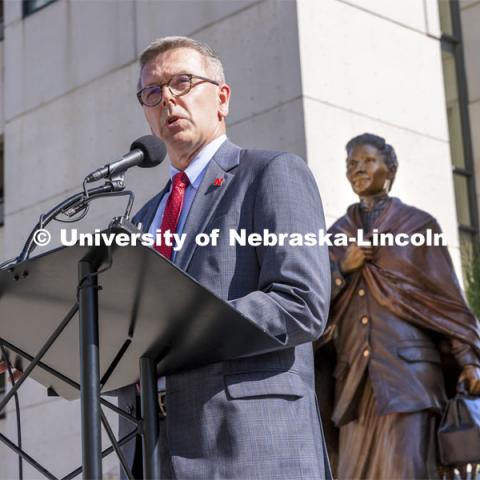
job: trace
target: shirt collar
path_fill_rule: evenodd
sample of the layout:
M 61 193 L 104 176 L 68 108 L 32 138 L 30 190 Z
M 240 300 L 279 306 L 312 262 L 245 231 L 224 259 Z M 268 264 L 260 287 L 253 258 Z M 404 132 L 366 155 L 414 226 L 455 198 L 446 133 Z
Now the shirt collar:
M 372 205 L 370 209 L 367 205 L 362 199 L 360 202 L 360 206 L 361 210 L 368 212 L 382 210 L 385 206 L 390 201 L 391 197 L 388 196 L 388 193 L 384 192 L 381 193 L 373 198 L 373 207 Z
M 198 190 L 202 177 L 201 174 L 207 166 L 214 155 L 227 138 L 225 134 L 223 134 L 215 139 L 200 150 L 200 151 L 185 170 L 185 173 L 189 179 L 191 186 Z M 170 163 L 170 177 L 173 181 L 173 177 L 181 171 L 177 169 Z

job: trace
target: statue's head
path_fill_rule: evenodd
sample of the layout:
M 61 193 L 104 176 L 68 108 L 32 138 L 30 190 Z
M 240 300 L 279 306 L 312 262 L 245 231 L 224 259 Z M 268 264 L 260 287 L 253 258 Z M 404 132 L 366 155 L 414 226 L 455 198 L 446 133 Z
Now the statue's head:
M 347 157 L 346 161 L 347 165 L 347 177 L 355 193 L 361 197 L 370 197 L 384 192 L 388 194 L 394 181 L 398 165 L 397 157 L 392 146 L 386 143 L 384 138 L 369 133 L 365 133 L 351 139 L 346 145 Z

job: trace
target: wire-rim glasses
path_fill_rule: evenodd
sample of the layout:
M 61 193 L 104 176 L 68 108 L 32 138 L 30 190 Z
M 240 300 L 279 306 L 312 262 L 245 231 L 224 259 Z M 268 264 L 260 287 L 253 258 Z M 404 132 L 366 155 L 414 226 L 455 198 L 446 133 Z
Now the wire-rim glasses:
M 168 82 L 160 85 L 151 85 L 143 88 L 137 92 L 137 96 L 138 100 L 142 106 L 154 107 L 160 104 L 163 98 L 163 87 L 167 86 L 170 92 L 173 97 L 178 97 L 189 93 L 193 86 L 200 84 L 201 82 L 195 84 L 191 83 L 193 79 L 198 79 L 219 86 L 218 82 L 205 77 L 191 74 L 179 74 L 172 76 Z

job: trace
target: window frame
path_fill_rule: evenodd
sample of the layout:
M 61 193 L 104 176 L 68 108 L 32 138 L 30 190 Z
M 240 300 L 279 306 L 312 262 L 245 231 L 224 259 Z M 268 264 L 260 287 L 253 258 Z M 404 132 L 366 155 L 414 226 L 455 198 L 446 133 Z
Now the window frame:
M 469 102 L 468 89 L 462 40 L 461 16 L 460 7 L 458 0 L 453 0 L 449 2 L 452 28 L 452 35 L 442 32 L 440 41 L 441 45 L 441 50 L 449 53 L 453 55 L 455 63 L 455 70 L 461 130 L 461 139 L 463 147 L 465 169 L 453 165 L 453 158 L 452 161 L 452 174 L 466 178 L 467 184 L 468 207 L 470 211 L 471 221 L 470 225 L 458 223 L 458 228 L 460 232 L 471 235 L 474 239 L 478 239 L 479 233 L 479 221 L 475 179 L 473 149 L 472 142 L 470 121 L 468 108 Z
M 39 7 L 36 8 L 32 7 L 32 0 L 22 0 L 22 17 L 25 18 L 39 11 L 57 1 L 58 0 L 49 0 L 44 4 Z

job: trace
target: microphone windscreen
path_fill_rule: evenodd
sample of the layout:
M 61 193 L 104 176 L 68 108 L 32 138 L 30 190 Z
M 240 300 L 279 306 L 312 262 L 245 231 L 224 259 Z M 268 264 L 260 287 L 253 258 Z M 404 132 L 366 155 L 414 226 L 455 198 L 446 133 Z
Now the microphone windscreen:
M 142 168 L 150 168 L 159 165 L 164 159 L 166 155 L 166 146 L 159 138 L 153 135 L 145 135 L 134 141 L 131 145 L 130 150 L 138 149 L 142 151 L 144 155 L 143 161 L 138 166 Z

